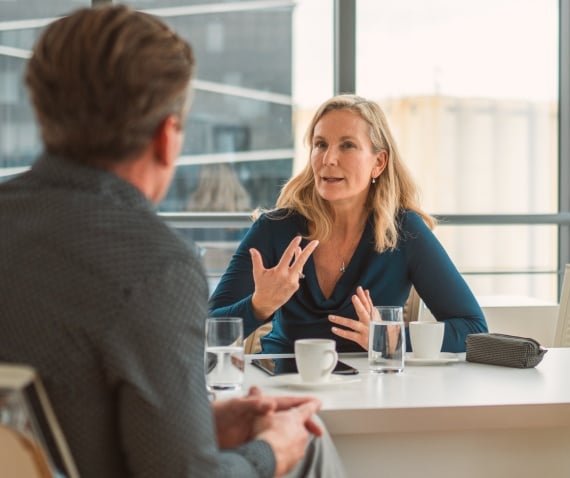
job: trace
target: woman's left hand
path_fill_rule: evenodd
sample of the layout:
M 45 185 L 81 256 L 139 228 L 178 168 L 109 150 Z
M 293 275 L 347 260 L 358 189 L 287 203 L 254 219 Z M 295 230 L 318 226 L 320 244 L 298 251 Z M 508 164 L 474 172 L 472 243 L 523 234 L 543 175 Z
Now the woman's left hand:
M 333 315 L 328 316 L 329 321 L 344 328 L 333 326 L 331 330 L 335 335 L 352 341 L 360 345 L 363 349 L 368 350 L 370 316 L 373 308 L 373 304 L 370 295 L 369 290 L 365 290 L 359 286 L 351 299 L 359 320 Z

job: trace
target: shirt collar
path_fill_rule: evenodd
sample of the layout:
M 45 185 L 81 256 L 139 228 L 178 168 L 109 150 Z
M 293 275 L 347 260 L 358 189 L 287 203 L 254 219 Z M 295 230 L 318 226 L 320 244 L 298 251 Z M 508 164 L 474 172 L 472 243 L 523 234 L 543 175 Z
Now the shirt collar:
M 156 210 L 156 206 L 149 200 L 145 196 L 137 187 L 110 171 L 92 166 L 83 164 L 51 154 L 45 153 L 38 158 L 31 168 L 31 174 L 39 176 L 42 180 L 50 182 L 53 186 L 79 190 L 108 197 L 119 204 L 131 208 Z

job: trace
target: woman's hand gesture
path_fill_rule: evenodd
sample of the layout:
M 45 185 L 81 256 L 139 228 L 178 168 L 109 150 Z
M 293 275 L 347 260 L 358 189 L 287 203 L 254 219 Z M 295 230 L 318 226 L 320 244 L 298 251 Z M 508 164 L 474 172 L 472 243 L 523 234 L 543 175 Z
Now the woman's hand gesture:
M 369 344 L 369 328 L 370 318 L 373 308 L 373 304 L 370 295 L 369 290 L 365 290 L 359 286 L 351 299 L 359 320 L 332 315 L 328 317 L 329 321 L 344 328 L 333 326 L 331 331 L 336 335 L 352 341 L 360 345 L 363 349 L 368 350 Z
M 290 299 L 293 294 L 298 290 L 300 281 L 304 276 L 302 271 L 306 262 L 318 245 L 318 240 L 311 241 L 303 250 L 300 246 L 302 236 L 297 236 L 290 243 L 284 252 L 279 262 L 275 267 L 268 269 L 264 267 L 261 255 L 257 249 L 250 249 L 255 287 L 252 299 L 252 305 L 255 316 L 259 320 L 265 320 Z

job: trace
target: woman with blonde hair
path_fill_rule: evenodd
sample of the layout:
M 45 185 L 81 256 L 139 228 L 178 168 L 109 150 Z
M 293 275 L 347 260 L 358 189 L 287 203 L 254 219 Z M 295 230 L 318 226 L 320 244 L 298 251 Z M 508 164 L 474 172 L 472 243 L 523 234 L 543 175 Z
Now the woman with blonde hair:
M 338 95 L 325 102 L 316 112 L 309 126 L 306 137 L 310 150 L 310 160 L 304 169 L 283 187 L 275 209 L 261 215 L 255 222 L 238 248 L 210 301 L 211 314 L 215 316 L 242 316 L 248 334 L 266 321 L 273 320 L 273 330 L 262 339 L 263 353 L 291 353 L 295 339 L 309 337 L 336 338 L 338 351 L 360 351 L 368 347 L 369 316 L 373 305 L 404 305 L 413 285 L 437 320 L 445 322 L 444 351 L 455 352 L 464 351 L 466 334 L 488 331 L 484 316 L 473 294 L 432 232 L 436 220 L 420 209 L 417 187 L 402 160 L 382 109 L 376 103 L 355 95 Z

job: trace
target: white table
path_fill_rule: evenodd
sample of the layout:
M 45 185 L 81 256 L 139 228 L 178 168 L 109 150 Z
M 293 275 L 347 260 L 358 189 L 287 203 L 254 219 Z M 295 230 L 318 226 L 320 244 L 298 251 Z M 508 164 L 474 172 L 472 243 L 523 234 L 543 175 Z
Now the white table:
M 246 368 L 246 385 L 258 385 L 267 394 L 308 394 L 318 397 L 323 403 L 320 415 L 330 432 L 351 477 L 408 477 L 469 478 L 542 477 L 547 478 L 570 477 L 570 348 L 549 350 L 540 364 L 535 369 L 516 369 L 463 362 L 431 366 L 407 366 L 403 373 L 395 375 L 377 375 L 368 373 L 366 356 L 341 355 L 341 359 L 359 369 L 360 381 L 333 388 L 307 391 L 274 385 L 271 378 L 250 364 Z

